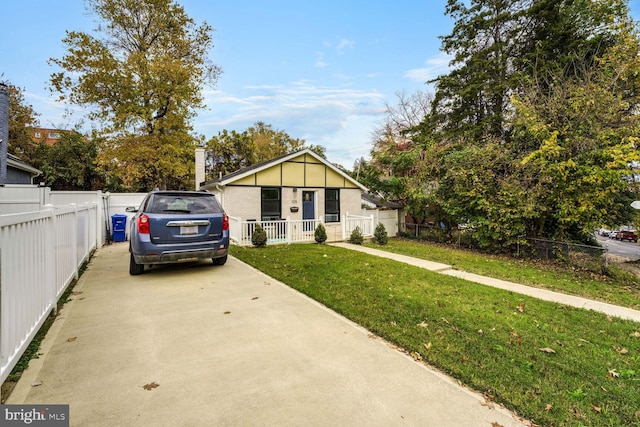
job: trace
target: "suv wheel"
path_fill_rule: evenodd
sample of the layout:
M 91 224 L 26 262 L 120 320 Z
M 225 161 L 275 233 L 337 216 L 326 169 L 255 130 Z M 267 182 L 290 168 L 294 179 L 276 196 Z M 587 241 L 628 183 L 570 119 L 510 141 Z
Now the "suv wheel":
M 143 273 L 144 271 L 144 264 L 140 264 L 136 263 L 133 254 L 130 254 L 130 262 L 129 271 L 130 275 L 139 275 Z
M 214 265 L 224 265 L 226 262 L 228 257 L 226 254 L 225 256 L 217 258 L 213 258 L 212 260 Z

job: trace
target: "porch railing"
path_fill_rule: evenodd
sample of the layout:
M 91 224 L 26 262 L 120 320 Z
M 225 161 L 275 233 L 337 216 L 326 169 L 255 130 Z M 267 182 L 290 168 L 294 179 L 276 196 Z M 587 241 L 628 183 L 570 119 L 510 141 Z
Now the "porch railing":
M 266 221 L 242 220 L 241 218 L 229 216 L 230 238 L 233 243 L 242 246 L 247 246 L 252 244 L 251 237 L 257 225 L 260 225 L 265 231 L 267 235 L 267 244 L 285 244 L 311 242 L 315 240 L 315 230 L 318 225 L 322 223 L 322 219 L 302 220 L 296 220 L 286 219 L 275 221 Z M 364 237 L 369 237 L 373 236 L 374 224 L 374 220 L 373 216 L 363 216 L 351 215 L 348 213 L 342 216 L 341 227 L 343 241 L 348 239 L 355 228 L 359 227 Z M 340 228 L 337 228 L 338 237 L 340 234 Z
M 252 245 L 251 238 L 258 224 L 266 231 L 268 244 L 284 244 L 310 242 L 314 241 L 314 235 L 317 225 L 321 223 L 320 219 L 304 220 L 294 220 L 288 219 L 276 221 L 266 221 L 244 220 L 240 218 L 229 216 L 230 238 L 232 242 L 241 246 Z

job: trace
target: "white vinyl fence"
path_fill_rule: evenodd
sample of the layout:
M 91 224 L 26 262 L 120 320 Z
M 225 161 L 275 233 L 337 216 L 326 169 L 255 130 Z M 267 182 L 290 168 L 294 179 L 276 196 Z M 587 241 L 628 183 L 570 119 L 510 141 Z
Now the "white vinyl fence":
M 56 306 L 57 301 L 68 286 L 79 274 L 79 269 L 97 246 L 100 239 L 97 234 L 100 209 L 96 203 L 61 207 L 46 204 L 43 210 L 5 215 L 0 215 L 0 383 L 4 381 L 50 313 Z

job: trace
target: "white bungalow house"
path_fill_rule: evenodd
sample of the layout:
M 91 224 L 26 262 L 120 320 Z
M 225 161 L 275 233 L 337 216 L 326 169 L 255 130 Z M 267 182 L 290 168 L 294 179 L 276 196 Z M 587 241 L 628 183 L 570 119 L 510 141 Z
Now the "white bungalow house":
M 343 240 L 346 233 L 359 225 L 365 235 L 372 233 L 373 219 L 354 215 L 361 213 L 361 194 L 367 189 L 354 179 L 311 150 L 306 149 L 285 156 L 251 166 L 203 184 L 199 187 L 216 194 L 226 212 L 230 217 L 230 229 L 232 241 L 242 244 L 250 243 L 250 235 L 256 223 L 260 223 L 266 230 L 271 241 L 292 242 L 313 240 L 313 233 L 317 224 L 324 223 L 329 241 Z

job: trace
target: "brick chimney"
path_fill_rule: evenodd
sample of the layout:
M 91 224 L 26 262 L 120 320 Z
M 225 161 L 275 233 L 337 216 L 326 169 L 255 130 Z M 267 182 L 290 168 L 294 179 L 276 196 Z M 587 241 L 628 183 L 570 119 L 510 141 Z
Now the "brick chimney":
M 9 128 L 9 96 L 7 87 L 4 83 L 0 82 L 0 185 L 6 184 L 7 180 L 7 151 Z

